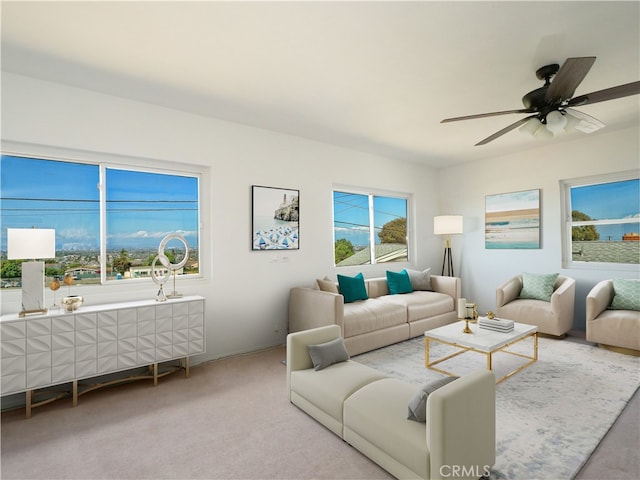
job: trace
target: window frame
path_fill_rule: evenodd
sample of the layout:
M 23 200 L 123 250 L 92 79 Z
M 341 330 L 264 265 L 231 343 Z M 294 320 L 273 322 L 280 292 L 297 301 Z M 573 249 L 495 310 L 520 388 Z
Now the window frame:
M 577 187 L 604 184 L 632 180 L 640 180 L 640 170 L 628 170 L 626 171 L 594 175 L 570 179 L 560 180 L 561 220 L 562 262 L 562 267 L 568 269 L 603 270 L 636 271 L 639 267 L 638 263 L 583 262 L 573 260 L 572 227 L 577 223 L 582 225 L 586 222 L 574 222 L 572 218 L 571 189 Z M 631 223 L 633 222 L 618 222 L 615 218 L 585 223 L 590 224 L 610 224 Z M 640 219 L 636 220 L 640 227 Z
M 208 229 L 202 221 L 208 213 L 205 208 L 209 198 L 203 185 L 209 181 L 210 170 L 208 166 L 129 156 L 88 151 L 81 151 L 62 148 L 37 145 L 24 145 L 19 142 L 4 141 L 0 150 L 2 155 L 43 160 L 73 163 L 97 166 L 99 171 L 99 181 L 98 187 L 100 200 L 99 211 L 99 242 L 100 248 L 99 259 L 101 272 L 100 283 L 92 284 L 78 284 L 73 288 L 80 287 L 86 289 L 124 285 L 129 285 L 133 283 L 148 282 L 149 278 L 125 278 L 116 281 L 106 279 L 106 265 L 108 256 L 106 252 L 107 235 L 106 226 L 106 193 L 105 182 L 107 169 L 129 170 L 129 171 L 193 177 L 197 178 L 198 202 L 197 227 L 198 235 L 198 273 L 183 274 L 180 281 L 201 280 L 210 276 L 205 266 L 209 263 L 208 256 L 202 246 L 204 237 L 209 236 Z
M 411 261 L 415 258 L 415 242 L 413 237 L 414 223 L 413 194 L 410 193 L 340 184 L 334 184 L 331 191 L 332 205 L 332 261 L 334 268 L 345 269 L 350 269 L 379 268 L 380 265 L 411 265 Z M 376 236 L 374 219 L 375 215 L 374 204 L 374 197 L 386 197 L 402 199 L 406 201 L 406 218 L 407 260 L 396 262 L 375 262 L 375 248 L 371 249 L 370 263 L 359 265 L 345 265 L 341 266 L 335 263 L 335 245 L 336 241 L 335 228 L 335 203 L 334 198 L 335 192 L 341 192 L 350 194 L 367 196 L 369 210 L 368 214 L 370 230 L 369 233 L 369 246 L 371 247 L 371 243 L 375 244 L 375 240 Z

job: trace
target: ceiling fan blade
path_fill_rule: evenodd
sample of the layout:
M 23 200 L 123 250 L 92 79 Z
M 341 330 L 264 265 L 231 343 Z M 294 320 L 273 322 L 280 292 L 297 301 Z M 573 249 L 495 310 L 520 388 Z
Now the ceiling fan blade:
M 534 111 L 530 109 L 518 109 L 516 110 L 512 110 L 495 112 L 479 114 L 457 117 L 444 119 L 439 123 L 444 123 L 463 120 L 475 119 L 494 116 L 498 116 L 507 114 L 522 113 L 533 113 Z
M 544 99 L 549 103 L 558 103 L 564 100 L 569 99 L 573 96 L 576 88 L 583 80 L 591 68 L 597 57 L 579 57 L 575 58 L 568 58 L 559 69 L 548 88 Z
M 488 137 L 475 144 L 474 146 L 484 145 L 496 139 L 514 129 L 526 123 L 529 119 L 537 117 L 537 115 L 533 115 L 523 118 Z
M 640 94 L 640 81 L 638 81 L 629 83 L 589 93 L 572 98 L 567 104 L 569 106 L 576 106 L 601 102 L 638 94 Z
M 576 130 L 580 131 L 584 133 L 591 133 L 605 127 L 605 124 L 600 121 L 594 117 L 577 110 L 571 108 L 567 108 L 566 113 L 570 116 L 574 117 L 576 119 L 575 123 L 572 119 L 568 119 L 569 121 L 567 125 L 567 129 L 571 126 Z

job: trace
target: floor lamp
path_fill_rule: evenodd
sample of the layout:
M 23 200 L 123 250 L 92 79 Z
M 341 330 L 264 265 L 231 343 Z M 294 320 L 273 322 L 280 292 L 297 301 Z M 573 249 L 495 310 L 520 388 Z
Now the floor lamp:
M 454 276 L 453 264 L 450 240 L 450 235 L 459 234 L 463 234 L 463 217 L 460 215 L 443 215 L 434 217 L 434 234 L 439 235 L 446 235 L 446 246 L 444 252 L 442 270 L 442 274 L 444 277 L 446 271 L 446 276 Z

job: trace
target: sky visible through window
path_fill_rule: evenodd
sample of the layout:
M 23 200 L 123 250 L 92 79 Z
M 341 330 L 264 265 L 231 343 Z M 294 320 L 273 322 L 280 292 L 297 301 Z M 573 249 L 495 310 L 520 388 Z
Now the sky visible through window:
M 95 165 L 7 156 L 3 155 L 0 172 L 2 236 L 2 246 L 6 250 L 6 228 L 52 228 L 56 230 L 56 250 L 100 250 L 100 224 L 99 167 Z M 143 248 L 157 248 L 162 238 L 168 234 L 177 232 L 183 235 L 191 248 L 196 248 L 198 240 L 198 179 L 194 177 L 114 169 L 107 169 L 107 250 Z
M 334 191 L 334 228 L 335 240 L 344 238 L 348 240 L 355 246 L 369 245 L 369 201 L 367 195 Z M 407 217 L 407 202 L 405 198 L 381 196 L 374 196 L 374 211 L 375 243 L 379 245 L 380 241 L 377 235 L 383 225 L 395 219 Z
M 571 188 L 571 202 L 572 210 L 577 210 L 587 215 L 594 220 L 628 219 L 630 223 L 624 223 L 617 225 L 596 225 L 601 241 L 621 241 L 623 234 L 628 233 L 638 232 L 638 221 L 640 217 L 640 181 L 636 179 L 624 181 L 581 186 Z

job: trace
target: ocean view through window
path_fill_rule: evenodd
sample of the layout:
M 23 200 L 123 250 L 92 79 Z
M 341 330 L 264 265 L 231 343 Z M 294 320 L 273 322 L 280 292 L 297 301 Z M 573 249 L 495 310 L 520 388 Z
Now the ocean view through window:
M 590 265 L 594 267 L 610 265 L 614 266 L 635 265 L 640 264 L 640 181 L 638 172 L 623 172 L 623 173 L 599 176 L 561 182 L 561 190 L 563 194 L 564 238 L 564 247 L 563 262 L 564 266 L 585 266 Z
M 75 284 L 103 284 L 107 282 L 149 277 L 151 265 L 162 239 L 170 233 L 178 233 L 185 238 L 189 246 L 189 258 L 182 270 L 176 274 L 199 274 L 199 175 L 120 167 L 115 168 L 105 164 L 22 157 L 13 155 L 2 155 L 0 173 L 1 202 L 0 215 L 1 228 L 0 269 L 1 288 L 20 288 L 21 261 L 6 259 L 6 228 L 53 228 L 56 233 L 56 258 L 46 260 L 45 269 L 47 284 L 55 278 L 72 277 Z M 171 240 L 165 248 L 165 253 L 171 262 L 180 261 L 185 254 L 183 242 Z
M 408 197 L 398 196 L 367 194 L 335 190 L 333 194 L 334 232 L 334 257 L 336 266 L 344 266 L 361 265 L 394 262 L 407 262 L 409 257 L 407 227 Z

